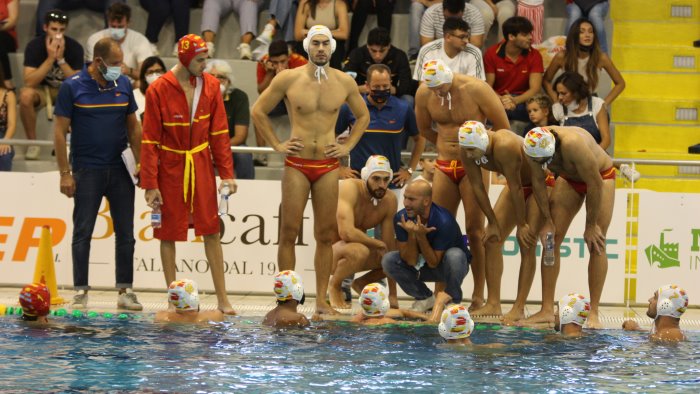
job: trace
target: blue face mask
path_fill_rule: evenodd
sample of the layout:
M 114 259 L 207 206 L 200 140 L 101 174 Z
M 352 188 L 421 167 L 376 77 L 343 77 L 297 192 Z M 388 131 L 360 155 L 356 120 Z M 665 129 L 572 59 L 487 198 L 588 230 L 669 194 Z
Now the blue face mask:
M 111 38 L 117 41 L 119 41 L 125 37 L 126 33 L 126 28 L 109 28 Z
M 100 71 L 105 79 L 106 80 L 112 82 L 117 80 L 121 74 L 121 67 L 119 66 L 107 66 L 109 67 L 100 68 Z

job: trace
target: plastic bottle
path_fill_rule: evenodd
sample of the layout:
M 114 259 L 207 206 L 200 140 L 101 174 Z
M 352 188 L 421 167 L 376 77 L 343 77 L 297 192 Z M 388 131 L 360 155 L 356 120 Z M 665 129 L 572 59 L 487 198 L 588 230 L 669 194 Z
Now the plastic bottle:
M 220 216 L 223 216 L 228 214 L 228 200 L 230 192 L 230 189 L 228 185 L 225 185 L 221 190 L 219 208 L 218 212 Z
M 554 240 L 552 232 L 547 232 L 546 235 L 544 249 L 544 253 L 543 264 L 546 266 L 553 266 L 555 261 L 554 252 Z
M 160 204 L 155 204 L 153 210 L 152 208 L 151 217 L 151 224 L 152 228 L 161 228 L 162 222 L 161 209 Z

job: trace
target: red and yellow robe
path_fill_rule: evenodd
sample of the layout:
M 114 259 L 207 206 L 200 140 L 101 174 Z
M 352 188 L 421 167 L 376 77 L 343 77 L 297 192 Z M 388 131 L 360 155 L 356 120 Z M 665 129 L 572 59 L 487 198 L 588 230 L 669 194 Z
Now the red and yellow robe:
M 153 230 L 156 239 L 175 241 L 186 241 L 188 227 L 194 227 L 196 235 L 217 234 L 220 230 L 217 202 L 217 188 L 214 170 L 215 165 L 221 179 L 232 179 L 234 175 L 227 120 L 218 80 L 205 72 L 202 79 L 203 84 L 194 117 L 191 116 L 185 94 L 173 73 L 169 71 L 150 85 L 146 93 L 146 104 L 143 122 L 143 134 L 141 155 L 140 186 L 145 189 L 159 189 L 163 199 L 161 228 Z

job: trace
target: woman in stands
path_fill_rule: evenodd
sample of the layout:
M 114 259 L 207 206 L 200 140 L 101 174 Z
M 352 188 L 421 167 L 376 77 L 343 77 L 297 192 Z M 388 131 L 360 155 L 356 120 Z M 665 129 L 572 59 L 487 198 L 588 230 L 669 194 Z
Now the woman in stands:
M 609 108 L 613 101 L 621 94 L 625 87 L 625 82 L 622 76 L 609 57 L 600 49 L 599 42 L 592 24 L 589 20 L 581 18 L 572 25 L 567 37 L 564 51 L 556 55 L 545 72 L 543 82 L 548 95 L 556 102 L 558 97 L 552 82 L 559 69 L 569 72 L 575 72 L 581 75 L 588 85 L 589 91 L 594 94 L 597 90 L 599 81 L 599 70 L 604 69 L 611 78 L 614 86 L 604 99 L 605 105 Z
M 142 120 L 145 107 L 145 96 L 148 86 L 165 73 L 167 72 L 164 62 L 157 56 L 152 56 L 147 58 L 143 61 L 139 76 L 140 83 L 138 88 L 134 90 L 134 98 L 138 106 L 136 114 L 140 121 Z
M 11 140 L 16 130 L 17 110 L 17 100 L 14 91 L 9 89 L 4 85 L 0 83 L 0 171 L 12 171 L 12 162 L 14 155 L 14 149 L 11 145 L 3 144 L 3 140 Z M 4 81 L 4 74 L 2 68 L 0 68 L 0 81 Z
M 342 69 L 342 62 L 345 57 L 345 43 L 349 36 L 349 27 L 350 23 L 347 5 L 344 0 L 300 0 L 296 15 L 294 33 L 296 42 L 295 51 L 305 57 L 309 56 L 303 51 L 302 41 L 307 35 L 309 28 L 315 25 L 323 25 L 329 28 L 337 44 L 336 50 L 332 55 L 330 61 L 330 66 L 337 69 Z

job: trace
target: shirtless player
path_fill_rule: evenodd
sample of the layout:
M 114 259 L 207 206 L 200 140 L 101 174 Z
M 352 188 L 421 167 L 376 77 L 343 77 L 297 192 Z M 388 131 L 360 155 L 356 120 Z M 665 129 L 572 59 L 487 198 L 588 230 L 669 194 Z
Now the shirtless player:
M 483 245 L 481 241 L 484 233 L 484 216 L 477 206 L 472 187 L 464 175 L 464 170 L 460 160 L 457 132 L 462 123 L 468 120 L 477 120 L 483 122 L 488 119 L 495 129 L 509 129 L 510 127 L 505 111 L 498 96 L 489 85 L 478 79 L 459 74 L 454 75 L 448 66 L 440 60 L 429 60 L 423 66 L 422 83 L 416 94 L 416 118 L 418 127 L 423 136 L 437 146 L 438 156 L 433 184 L 433 202 L 456 214 L 461 199 L 464 207 L 466 231 L 470 242 L 469 246 L 473 257 L 471 264 L 474 281 L 471 309 L 482 306 L 484 299 L 485 269 L 485 257 Z M 432 122 L 436 122 L 437 130 L 432 130 Z
M 333 237 L 336 232 L 336 210 L 338 198 L 338 176 L 339 158 L 346 156 L 359 140 L 369 123 L 369 113 L 352 77 L 338 70 L 329 67 L 328 62 L 337 44 L 326 26 L 316 25 L 310 29 L 303 43 L 311 61 L 304 66 L 283 71 L 274 78 L 269 87 L 261 94 L 253 108 L 252 115 L 256 127 L 275 150 L 286 155 L 284 173 L 282 179 L 281 223 L 278 253 L 279 270 L 293 270 L 295 266 L 295 243 L 301 227 L 303 213 L 310 190 L 314 216 L 314 234 L 316 245 L 314 264 L 316 275 L 316 313 L 338 313 L 325 302 L 325 296 L 331 271 Z M 268 114 L 283 98 L 291 119 L 291 138 L 281 143 L 273 131 Z M 345 144 L 338 144 L 335 140 L 335 126 L 340 107 L 346 101 L 357 120 Z

